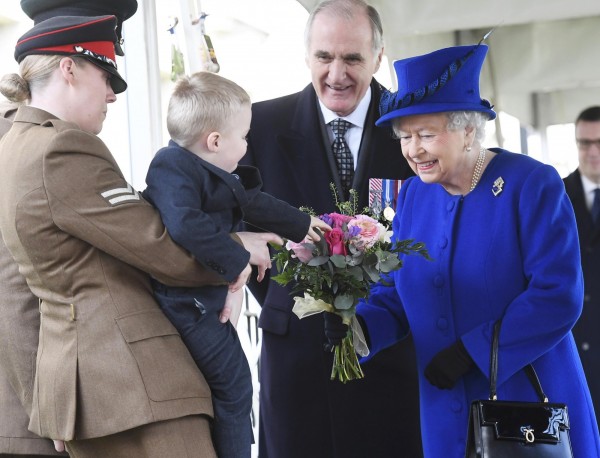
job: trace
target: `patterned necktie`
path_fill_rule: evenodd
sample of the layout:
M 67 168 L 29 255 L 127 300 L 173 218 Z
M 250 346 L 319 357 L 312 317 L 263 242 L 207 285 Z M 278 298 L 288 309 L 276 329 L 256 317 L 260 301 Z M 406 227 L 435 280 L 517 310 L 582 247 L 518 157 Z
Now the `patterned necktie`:
M 344 197 L 348 197 L 348 192 L 352 186 L 352 184 L 354 173 L 354 160 L 349 147 L 344 138 L 346 131 L 352 126 L 351 122 L 338 118 L 330 122 L 331 127 L 335 136 L 332 146 L 333 153 L 336 160 L 338 171 L 341 181 L 344 193 Z
M 596 227 L 600 227 L 600 188 L 596 188 L 594 191 L 594 198 L 591 210 L 591 213 L 595 228 Z

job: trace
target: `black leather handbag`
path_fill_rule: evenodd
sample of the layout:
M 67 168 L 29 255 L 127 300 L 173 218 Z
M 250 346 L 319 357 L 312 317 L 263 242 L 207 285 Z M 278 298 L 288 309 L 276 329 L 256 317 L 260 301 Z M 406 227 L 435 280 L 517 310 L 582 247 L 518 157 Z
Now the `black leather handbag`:
M 541 402 L 499 401 L 496 394 L 498 359 L 498 343 L 501 320 L 495 324 L 490 361 L 490 400 L 479 400 L 471 403 L 466 451 L 465 458 L 573 458 L 569 434 L 569 420 L 566 404 L 550 403 L 543 391 L 538 377 L 532 365 L 526 366 L 525 370 L 539 397 Z

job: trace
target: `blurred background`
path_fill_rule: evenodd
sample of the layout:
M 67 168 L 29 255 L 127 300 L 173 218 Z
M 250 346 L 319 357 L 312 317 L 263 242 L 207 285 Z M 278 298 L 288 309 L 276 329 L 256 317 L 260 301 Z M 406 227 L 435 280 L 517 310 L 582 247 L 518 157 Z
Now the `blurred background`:
M 482 96 L 490 100 L 500 114 L 497 121 L 489 123 L 486 146 L 500 146 L 529 155 L 555 166 L 563 177 L 577 166 L 577 154 L 573 139 L 573 119 L 586 106 L 600 103 L 600 3 L 596 0 L 445 0 L 423 0 L 417 3 L 410 0 L 371 0 L 381 13 L 384 22 L 385 60 L 376 78 L 385 86 L 395 90 L 392 64 L 394 60 L 431 51 L 442 47 L 476 43 L 489 29 L 496 28 L 487 41 L 490 49 L 482 74 Z M 304 60 L 303 34 L 308 12 L 319 0 L 139 0 L 138 13 L 124 24 L 126 58 L 119 58 L 119 69 L 132 84 L 113 106 L 101 136 L 115 154 L 125 174 L 136 188 L 143 189 L 146 169 L 155 151 L 166 142 L 165 108 L 172 85 L 171 76 L 173 50 L 181 54 L 184 72 L 217 69 L 208 55 L 205 36 L 210 37 L 220 74 L 241 84 L 256 101 L 296 92 L 311 81 Z M 16 39 L 32 25 L 21 9 L 18 0 L 6 0 L 0 12 L 0 70 L 2 74 L 18 70 L 12 55 Z

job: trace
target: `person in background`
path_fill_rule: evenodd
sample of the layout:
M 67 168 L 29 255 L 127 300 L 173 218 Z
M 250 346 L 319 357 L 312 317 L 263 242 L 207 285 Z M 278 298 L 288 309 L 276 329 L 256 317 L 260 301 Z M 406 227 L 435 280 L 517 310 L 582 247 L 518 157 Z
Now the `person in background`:
M 482 145 L 486 122 L 496 116 L 489 102 L 479 96 L 479 76 L 487 51 L 486 44 L 452 47 L 394 62 L 399 91 L 383 98 L 378 126 L 391 124 L 402 148 L 402 153 L 418 176 L 408 179 L 399 191 L 397 212 L 393 222 L 393 239 L 422 241 L 433 259 L 406 258 L 404 268 L 391 274 L 386 284 L 376 284 L 367 300 L 356 307 L 373 356 L 410 332 L 414 338 L 419 370 L 423 448 L 426 457 L 464 458 L 471 401 L 488 398 L 491 339 L 496 321 L 503 319 L 499 340 L 498 400 L 535 401 L 539 399 L 523 368 L 532 363 L 550 400 L 568 405 L 572 449 L 575 457 L 600 457 L 600 439 L 590 395 L 571 331 L 582 310 L 583 286 L 576 225 L 572 207 L 557 170 L 530 157 Z
M 317 240 L 321 237 L 312 229 L 331 230 L 329 226 L 318 219 L 260 191 L 261 181 L 257 168 L 237 165 L 247 150 L 246 138 L 250 127 L 251 103 L 247 92 L 234 82 L 210 72 L 200 72 L 178 79 L 168 105 L 167 126 L 171 139 L 168 146 L 158 151 L 150 164 L 143 196 L 158 209 L 167 230 L 174 241 L 194 255 L 201 264 L 216 271 L 230 284 L 192 288 L 172 287 L 153 280 L 154 292 L 161 309 L 175 326 L 207 381 L 211 390 L 215 415 L 212 430 L 214 444 L 219 458 L 250 458 L 253 439 L 251 417 L 253 390 L 249 365 L 232 322 L 220 322 L 219 315 L 228 296 L 242 293 L 251 272 L 250 253 L 228 235 L 236 229 L 243 220 L 297 242 L 307 237 Z M 261 280 L 270 265 L 258 266 Z
M 24 278 L 18 271 L 18 267 L 0 236 L 0 404 L 0 458 L 13 458 L 27 456 L 45 457 L 52 456 L 66 456 L 66 453 L 60 453 L 55 451 L 52 441 L 38 436 L 28 431 L 29 417 L 22 401 L 31 401 L 35 359 L 37 353 L 39 320 L 38 300 L 31 292 Z M 18 105 L 2 101 L 0 105 L 0 139 L 10 128 Z
M 69 454 L 78 457 L 113 457 L 216 456 L 210 435 L 211 400 L 208 387 L 176 330 L 156 305 L 150 284 L 150 276 L 172 286 L 199 286 L 222 283 L 222 279 L 196 262 L 193 257 L 170 239 L 157 211 L 127 183 L 110 152 L 96 135 L 101 131 L 108 107 L 127 86 L 115 67 L 116 16 L 73 17 L 60 15 L 40 22 L 18 40 L 14 53 L 22 75 L 4 75 L 0 89 L 9 100 L 30 102 L 18 109 L 11 128 L 0 143 L 0 229 L 5 242 L 34 295 L 39 298 L 40 336 L 29 428 L 37 435 L 65 441 Z M 231 234 L 256 257 L 268 259 L 266 242 L 282 240 L 266 233 L 261 237 Z
M 327 0 L 319 3 L 311 13 L 306 26 L 306 61 L 312 76 L 312 83 L 298 93 L 253 104 L 247 154 L 241 163 L 257 166 L 261 173 L 264 191 L 297 207 L 309 206 L 318 214 L 337 211 L 329 184 L 334 183 L 340 196 L 345 199 L 350 188 L 357 190 L 360 209 L 369 204 L 369 178 L 405 179 L 413 174 L 402 155 L 390 129 L 378 129 L 374 126 L 383 89 L 373 76 L 380 66 L 384 48 L 381 20 L 377 11 L 362 0 Z M 290 290 L 271 281 L 251 281 L 250 290 L 262 307 L 259 322 L 262 332 L 260 363 L 259 454 L 260 458 L 417 457 L 421 456 L 417 377 L 413 345 L 410 337 L 385 351 L 363 366 L 365 378 L 345 384 L 330 380 L 333 355 L 324 349 L 323 328 L 337 322 L 337 315 L 321 314 L 299 320 L 292 311 L 293 301 Z M 340 138 L 334 144 L 334 128 Z
M 577 223 L 584 283 L 583 312 L 572 331 L 576 342 L 587 379 L 596 413 L 600 411 L 600 334 L 597 329 L 600 324 L 600 157 L 600 106 L 591 106 L 580 113 L 575 122 L 575 137 L 578 150 L 579 164 L 577 169 L 564 179 L 565 189 L 572 202 Z
M 38 436 L 28 430 L 33 388 L 40 319 L 38 298 L 31 293 L 24 277 L 20 274 L 16 263 L 0 236 L 0 407 L 0 457 L 25 456 L 66 456 L 66 452 L 60 453 L 55 451 L 52 441 Z M 21 8 L 36 24 L 44 19 L 64 15 L 82 16 L 113 14 L 117 17 L 117 44 L 122 42 L 122 24 L 137 11 L 137 0 L 107 0 L 100 2 L 93 0 L 21 0 Z M 0 105 L 0 137 L 9 130 L 14 116 L 19 105 L 7 102 Z M 117 53 L 123 54 L 120 44 Z M 58 442 L 59 449 L 63 450 L 63 444 Z

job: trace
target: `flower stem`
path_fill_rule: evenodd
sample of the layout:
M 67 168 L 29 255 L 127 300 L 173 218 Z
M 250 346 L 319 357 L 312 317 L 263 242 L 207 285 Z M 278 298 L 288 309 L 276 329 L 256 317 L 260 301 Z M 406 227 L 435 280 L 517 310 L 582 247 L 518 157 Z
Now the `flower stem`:
M 331 380 L 338 380 L 344 383 L 351 380 L 364 378 L 364 374 L 361 367 L 354 349 L 352 334 L 350 331 L 347 336 L 343 339 L 341 344 L 334 347 L 334 357 L 331 375 Z

